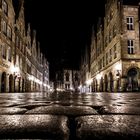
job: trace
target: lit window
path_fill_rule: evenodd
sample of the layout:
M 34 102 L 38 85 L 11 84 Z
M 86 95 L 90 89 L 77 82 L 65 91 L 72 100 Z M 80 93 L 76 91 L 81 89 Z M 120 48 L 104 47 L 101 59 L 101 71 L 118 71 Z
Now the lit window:
M 2 48 L 2 55 L 3 59 L 6 59 L 6 45 L 3 45 Z
M 3 0 L 2 5 L 2 9 L 5 14 L 8 15 L 8 5 L 6 1 L 4 0 Z
M 127 30 L 134 30 L 134 18 L 132 17 L 127 17 Z
M 8 61 L 12 62 L 11 61 L 11 48 L 9 48 L 8 51 Z
M 4 34 L 6 35 L 7 31 L 7 27 L 6 20 L 5 22 L 2 18 L 1 23 L 1 27 Z
M 11 40 L 12 38 L 12 31 L 11 27 L 8 26 L 7 29 L 7 35 Z
M 129 40 L 127 41 L 128 47 L 128 54 L 134 54 L 134 44 L 133 40 Z

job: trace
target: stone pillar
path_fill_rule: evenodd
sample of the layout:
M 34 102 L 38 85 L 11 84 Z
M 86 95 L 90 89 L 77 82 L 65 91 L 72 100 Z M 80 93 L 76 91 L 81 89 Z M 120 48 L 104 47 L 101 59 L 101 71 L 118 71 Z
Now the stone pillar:
M 121 78 L 121 91 L 126 91 L 126 78 Z

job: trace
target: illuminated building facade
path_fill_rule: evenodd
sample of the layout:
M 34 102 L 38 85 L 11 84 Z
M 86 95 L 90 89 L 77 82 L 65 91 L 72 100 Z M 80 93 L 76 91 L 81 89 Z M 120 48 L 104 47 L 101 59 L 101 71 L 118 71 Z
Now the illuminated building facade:
M 80 84 L 80 72 L 78 70 L 64 69 L 62 70 L 57 72 L 56 75 L 56 86 L 55 88 L 59 91 L 65 91 L 63 90 L 70 91 L 77 91 L 80 89 L 78 88 Z
M 0 92 L 24 92 L 47 91 L 49 87 L 49 64 L 46 59 L 43 55 L 40 50 L 40 45 L 36 40 L 36 33 L 34 30 L 33 35 L 32 37 L 31 35 L 31 31 L 29 23 L 28 26 L 27 32 L 25 28 L 24 9 L 24 0 L 20 0 L 20 8 L 17 14 L 16 12 L 15 12 L 13 7 L 12 0 L 0 0 Z
M 66 70 L 65 68 L 64 73 L 64 89 L 67 90 L 78 91 L 79 89 L 78 88 L 80 84 L 80 75 L 78 70 Z
M 91 92 L 91 79 L 90 64 L 90 50 L 88 46 L 86 46 L 83 51 L 82 54 L 81 63 L 81 67 L 80 70 L 81 68 L 80 75 L 81 73 L 80 83 L 80 87 L 79 85 L 80 92 L 84 93 L 85 92 Z
M 130 5 L 120 0 L 107 0 L 107 2 L 105 8 L 105 16 L 102 23 L 98 25 L 97 32 L 94 31 L 92 36 L 91 51 L 90 60 L 91 58 L 91 67 L 90 67 L 92 83 L 92 91 L 108 92 L 129 91 L 136 91 L 140 90 L 140 44 L 139 39 L 140 41 L 139 30 L 140 30 L 139 25 L 139 6 Z

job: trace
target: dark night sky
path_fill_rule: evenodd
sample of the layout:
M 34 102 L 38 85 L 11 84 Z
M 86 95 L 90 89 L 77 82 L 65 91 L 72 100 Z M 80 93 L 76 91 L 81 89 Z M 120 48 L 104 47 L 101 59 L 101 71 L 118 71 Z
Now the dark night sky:
M 25 0 L 25 15 L 26 23 L 30 21 L 32 29 L 36 29 L 37 31 L 37 38 L 39 42 L 40 40 L 41 48 L 42 52 L 45 54 L 50 64 L 50 78 L 52 79 L 54 76 L 54 72 L 59 69 L 63 67 L 74 68 L 79 68 L 80 57 L 81 53 L 81 49 L 90 44 L 90 41 L 92 29 L 93 24 L 97 22 L 98 17 L 104 15 L 104 6 L 105 0 L 87 1 L 89 0 L 77 1 L 72 1 L 64 0 L 66 1 L 59 0 L 59 1 L 37 0 Z
M 36 29 L 37 31 L 37 37 L 41 44 L 41 49 L 46 56 L 50 64 L 50 67 L 51 79 L 54 75 L 54 71 L 59 69 L 63 67 L 74 68 L 79 68 L 80 57 L 81 53 L 81 49 L 85 47 L 85 45 L 90 43 L 91 34 L 93 23 L 97 22 L 97 17 L 103 14 L 104 4 L 104 0 L 100 0 L 100 4 L 97 0 L 96 3 L 84 1 L 82 2 L 80 1 L 76 3 L 75 1 L 58 1 L 36 0 L 25 0 L 25 14 L 26 22 L 30 22 L 32 27 L 32 29 Z M 98 11 L 94 10 L 98 5 Z

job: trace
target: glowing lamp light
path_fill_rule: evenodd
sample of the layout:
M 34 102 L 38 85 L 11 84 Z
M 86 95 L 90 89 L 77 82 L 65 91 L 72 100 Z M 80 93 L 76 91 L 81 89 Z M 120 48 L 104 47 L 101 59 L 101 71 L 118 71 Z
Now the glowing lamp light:
M 14 73 L 19 73 L 19 67 L 15 67 L 13 64 L 10 68 L 11 72 Z
M 83 87 L 81 85 L 77 88 L 81 89 Z
M 120 63 L 115 65 L 115 69 L 121 71 L 122 69 L 122 67 Z
M 72 86 L 71 88 L 70 86 L 70 90 L 73 90 Z
M 28 76 L 30 77 L 28 77 L 30 81 L 33 81 L 34 79 L 35 78 L 31 75 Z
M 89 85 L 92 83 L 92 79 L 90 79 L 86 81 L 86 84 Z
M 102 75 L 101 74 L 97 74 L 96 79 L 99 80 L 101 79 Z

